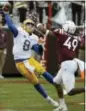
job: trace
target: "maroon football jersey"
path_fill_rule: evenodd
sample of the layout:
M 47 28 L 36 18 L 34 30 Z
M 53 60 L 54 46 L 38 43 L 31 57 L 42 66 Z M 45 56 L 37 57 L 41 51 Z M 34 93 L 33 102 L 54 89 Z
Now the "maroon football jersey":
M 6 30 L 4 29 L 0 29 L 0 49 L 3 49 L 7 47 L 7 41 L 8 35 Z
M 57 52 L 56 50 L 57 54 L 57 59 L 59 63 L 59 64 L 64 61 L 68 60 L 72 60 L 73 58 L 77 56 L 78 51 L 79 47 L 79 43 L 80 43 L 78 39 L 77 38 L 72 36 L 73 35 L 69 35 L 66 33 L 61 33 L 57 31 L 56 33 L 56 31 L 54 32 L 57 37 L 56 48 Z

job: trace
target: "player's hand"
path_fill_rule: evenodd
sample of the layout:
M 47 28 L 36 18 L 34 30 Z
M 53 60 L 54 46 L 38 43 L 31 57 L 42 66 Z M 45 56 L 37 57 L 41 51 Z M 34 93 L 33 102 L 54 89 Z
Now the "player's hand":
M 45 45 L 46 39 L 41 37 L 40 36 L 38 43 L 38 44 L 42 45 L 44 52 L 46 50 Z
M 40 63 L 46 70 L 46 60 L 42 59 L 41 61 L 40 59 Z
M 45 39 L 45 38 L 40 37 L 38 43 L 40 44 L 44 44 L 46 40 Z

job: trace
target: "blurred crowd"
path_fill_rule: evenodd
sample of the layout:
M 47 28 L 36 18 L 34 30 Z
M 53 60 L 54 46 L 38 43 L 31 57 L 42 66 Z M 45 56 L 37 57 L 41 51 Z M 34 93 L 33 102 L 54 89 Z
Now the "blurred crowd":
M 78 31 L 77 31 L 79 35 L 80 32 L 80 35 L 83 34 L 83 28 L 85 25 L 85 1 L 77 2 L 69 1 L 67 2 L 63 1 L 65 2 L 51 1 L 52 2 L 48 1 L 19 1 L 21 2 L 17 1 L 10 1 L 8 0 L 7 2 L 5 1 L 0 1 L 0 7 L 4 4 L 8 2 L 12 5 L 11 6 L 10 14 L 12 17 L 13 21 L 17 24 L 22 24 L 25 19 L 28 18 L 28 15 L 33 12 L 32 11 L 36 12 L 36 13 L 35 17 L 36 15 L 37 21 L 35 22 L 39 22 L 42 23 L 46 25 L 46 23 L 48 27 L 48 24 L 49 26 L 49 28 L 56 27 L 59 25 L 61 25 L 67 20 L 73 20 L 74 22 L 77 26 Z M 50 21 L 51 19 L 51 23 Z M 49 23 L 50 24 L 51 24 L 50 26 Z
M 43 23 L 44 21 L 46 24 L 47 19 L 46 21 L 46 18 L 49 17 L 49 4 L 51 4 L 51 11 L 52 11 L 51 13 L 52 19 L 55 19 L 53 20 L 57 22 L 60 21 L 58 22 L 63 23 L 65 19 L 69 19 L 74 21 L 77 24 L 75 25 L 80 25 L 84 23 L 85 19 L 85 12 L 84 14 L 85 8 L 85 3 L 84 1 L 78 2 L 72 2 L 74 1 L 70 2 L 72 1 L 67 2 L 63 1 L 65 2 L 51 1 L 52 2 L 46 1 L 19 1 L 21 2 L 17 1 L 8 1 L 10 0 L 6 1 L 9 2 L 11 4 L 11 8 L 10 13 L 15 19 L 16 16 L 16 18 L 20 20 L 18 21 L 19 20 L 16 21 L 21 23 L 28 17 L 29 12 L 30 14 L 32 10 L 33 10 L 38 13 L 38 16 L 39 22 Z M 6 3 L 7 2 L 2 1 L 4 2 L 0 2 L 0 5 L 2 5 Z M 14 18 L 14 22 L 15 20 Z

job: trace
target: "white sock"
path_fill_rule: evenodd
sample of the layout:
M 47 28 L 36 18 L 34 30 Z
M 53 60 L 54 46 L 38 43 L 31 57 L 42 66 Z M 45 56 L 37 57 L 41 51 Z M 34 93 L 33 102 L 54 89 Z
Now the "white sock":
M 46 99 L 48 102 L 55 103 L 55 102 L 52 98 L 48 96 Z
M 55 107 L 59 106 L 59 103 L 54 100 L 50 97 L 48 96 L 46 99 L 48 102 L 49 103 L 53 105 Z
M 62 98 L 60 99 L 59 100 L 60 105 L 61 104 L 65 104 L 65 100 L 66 99 Z
M 45 99 L 49 100 L 53 99 L 49 96 Z

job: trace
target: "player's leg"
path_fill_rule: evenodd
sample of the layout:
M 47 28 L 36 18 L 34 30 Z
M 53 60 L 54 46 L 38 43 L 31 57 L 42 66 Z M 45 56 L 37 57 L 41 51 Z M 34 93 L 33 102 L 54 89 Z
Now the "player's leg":
M 53 76 L 49 73 L 45 71 L 45 69 L 40 65 L 42 64 L 40 64 L 36 61 L 33 59 L 32 60 L 30 63 L 32 66 L 34 62 L 34 66 L 36 67 L 35 71 L 40 74 L 43 75 L 43 78 L 44 76 L 47 80 L 48 81 L 55 86 L 57 92 L 60 99 L 59 98 L 60 103 L 65 103 L 65 101 L 63 95 L 63 90 L 60 84 L 61 79 L 61 75 L 59 74 L 58 81 L 59 79 L 59 84 L 55 84 L 55 82 L 53 82 Z M 58 72 L 60 73 L 60 71 Z
M 55 82 L 54 82 L 54 77 L 50 73 L 46 72 L 43 73 L 43 76 L 47 81 L 54 85 L 55 87 L 57 94 L 59 96 L 59 103 L 60 104 L 59 107 L 57 107 L 56 109 L 54 109 L 54 111 L 59 111 L 59 110 L 66 111 L 68 110 L 66 103 L 65 103 L 65 100 L 64 100 L 63 88 L 62 88 L 61 84 L 55 84 Z M 59 80 L 62 79 L 59 77 Z M 60 76 L 60 75 L 59 75 Z
M 42 75 L 49 82 L 54 85 L 59 96 L 59 98 L 60 98 L 59 101 L 60 101 L 60 103 L 64 103 L 65 104 L 65 101 L 63 96 L 63 90 L 60 84 L 55 84 L 55 82 L 53 80 L 54 77 L 51 74 L 45 71 L 45 69 L 42 66 L 40 66 L 40 64 L 38 63 L 36 65 L 37 65 L 36 70 L 38 73 L 42 74 Z M 59 74 L 59 83 L 61 81 L 61 75 Z M 60 72 L 59 72 L 60 73 Z M 66 105 L 65 106 L 66 106 Z
M 68 93 L 66 93 L 70 96 L 77 94 L 79 94 L 83 92 L 85 92 L 85 88 L 83 87 L 79 88 L 75 88 L 75 75 L 73 73 L 69 72 L 65 72 L 66 74 L 65 75 L 68 75 L 64 77 L 64 75 L 63 76 L 63 83 Z M 70 75 L 70 76 L 69 77 L 69 75 Z M 67 78 L 66 79 L 66 77 L 67 77 Z
M 42 73 L 42 76 L 50 83 L 54 85 L 55 85 L 53 81 L 53 77 L 54 78 L 49 72 L 46 71 Z
M 16 63 L 16 66 L 18 70 L 24 76 L 34 85 L 34 87 L 48 102 L 51 103 L 53 106 L 57 106 L 58 105 L 57 102 L 55 102 L 51 97 L 48 96 L 47 92 L 44 89 L 42 86 L 39 82 L 35 74 L 34 74 L 34 72 L 31 71 L 32 69 L 27 69 L 32 67 L 29 67 L 28 66 L 26 67 L 26 65 L 29 65 L 27 64 L 27 61 L 23 63 Z M 26 63 L 26 65 L 25 64 Z M 34 69 L 34 68 L 33 69 Z
M 85 88 L 84 87 L 76 88 L 75 87 L 75 75 L 74 74 L 78 68 L 77 63 L 73 60 L 71 61 L 67 61 L 67 64 L 65 64 L 66 66 L 65 67 L 66 71 L 65 69 L 63 76 L 62 74 L 63 83 L 66 89 L 67 89 L 68 95 L 73 96 L 71 95 L 79 94 L 83 92 L 85 92 Z M 67 65 L 68 65 L 68 66 L 67 67 Z
M 85 94 L 85 88 L 83 87 L 78 87 L 80 88 L 76 88 L 70 89 L 72 90 L 68 92 L 69 97 L 70 96 L 82 93 L 84 92 Z
M 33 59 L 32 60 L 30 63 L 31 65 L 35 64 L 33 65 L 37 68 L 35 69 L 37 73 L 41 74 L 49 83 L 53 84 L 56 89 L 56 92 L 60 94 L 58 94 L 60 99 L 61 98 L 62 98 L 61 101 L 64 101 L 63 96 L 63 90 L 60 84 L 59 85 L 54 83 L 53 80 L 54 77 L 49 73 L 45 71 L 45 70 L 41 65 L 41 64 Z M 59 89 L 59 90 L 58 91 L 58 89 Z
M 28 61 L 30 65 L 35 67 L 35 71 L 36 73 L 39 74 L 40 77 L 43 74 L 43 72 L 45 72 L 45 70 L 44 67 L 42 67 L 42 65 L 36 60 L 33 57 Z M 53 99 L 50 99 L 50 97 L 49 97 L 49 102 L 55 106 L 58 106 L 58 103 L 56 102 Z M 50 79 L 51 82 L 53 82 L 53 80 Z M 51 76 L 51 77 L 53 77 Z M 52 79 L 53 79 L 53 78 Z
M 36 72 L 41 76 L 43 76 L 46 80 L 52 84 L 54 84 L 53 80 L 53 76 L 45 70 L 45 68 L 37 61 L 33 58 L 32 57 L 29 61 L 30 65 L 34 66 L 33 65 L 35 66 L 35 72 Z
M 58 85 L 53 82 L 53 78 L 54 78 L 49 72 L 45 72 L 42 74 L 45 79 L 50 83 L 55 86 L 56 90 L 58 90 Z M 67 93 L 66 89 L 63 89 L 63 94 L 66 95 L 67 95 Z M 60 84 L 59 87 L 61 88 Z M 60 89 L 60 91 L 61 91 L 61 90 Z
M 53 77 L 50 73 L 46 72 L 44 72 L 43 77 L 45 77 L 46 80 L 55 86 L 56 91 L 59 98 L 59 108 L 58 106 L 55 110 L 54 108 L 54 111 L 59 111 L 60 110 L 65 111 L 69 110 L 68 109 L 65 102 L 64 98 L 63 89 L 61 85 L 62 84 L 56 84 Z M 60 74 L 59 76 L 59 82 L 61 79 Z
M 63 73 L 61 69 L 60 69 L 57 74 L 54 78 L 53 80 L 56 85 L 57 93 L 58 93 L 59 101 L 60 106 L 53 110 L 56 111 L 60 111 L 58 110 L 67 111 L 68 110 L 67 105 L 66 105 L 63 93 L 62 82 L 62 73 Z

